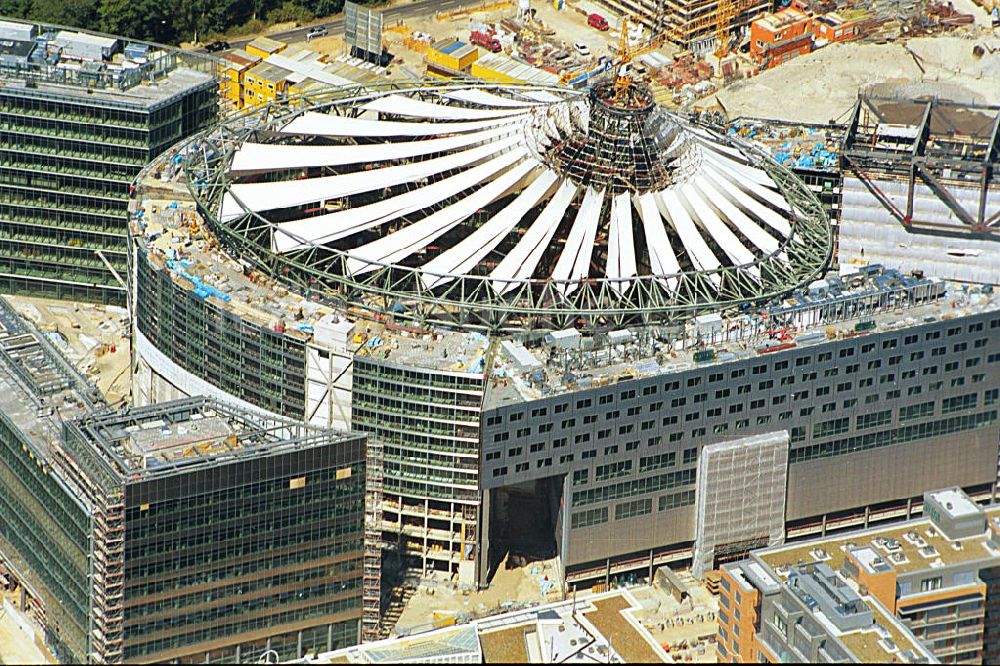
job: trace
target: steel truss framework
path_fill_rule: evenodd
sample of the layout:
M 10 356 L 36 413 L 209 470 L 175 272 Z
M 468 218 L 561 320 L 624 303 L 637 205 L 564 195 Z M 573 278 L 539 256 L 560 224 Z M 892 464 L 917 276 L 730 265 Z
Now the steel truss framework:
M 987 211 L 990 189 L 1000 187 L 1000 107 L 970 104 L 935 99 L 915 101 L 908 98 L 865 96 L 857 100 L 844 139 L 843 170 L 857 176 L 872 195 L 897 221 L 911 229 L 937 233 L 970 234 L 990 238 L 1000 238 L 1000 211 Z M 912 136 L 901 140 L 895 150 L 879 146 L 881 126 L 889 121 L 879 108 L 883 103 L 920 105 L 923 112 Z M 914 217 L 914 197 L 918 182 L 924 184 L 961 221 L 961 225 L 946 224 Z M 977 112 L 994 117 L 985 134 L 962 131 L 952 122 L 950 114 Z M 877 179 L 906 182 L 906 204 L 903 210 L 876 184 Z M 951 190 L 956 187 L 979 188 L 977 209 L 970 211 L 959 202 Z M 950 126 L 948 131 L 932 130 L 932 124 Z
M 525 279 L 501 296 L 491 289 L 487 275 L 459 276 L 436 288 L 425 288 L 419 276 L 428 272 L 410 266 L 387 265 L 362 275 L 351 276 L 344 251 L 316 245 L 281 255 L 270 251 L 274 223 L 251 211 L 224 223 L 218 219 L 223 195 L 230 191 L 226 169 L 236 149 L 248 140 L 265 141 L 278 135 L 273 129 L 309 110 L 357 118 L 360 104 L 378 97 L 401 92 L 425 101 L 440 101 L 440 94 L 474 85 L 391 84 L 363 87 L 333 88 L 315 94 L 299 96 L 233 117 L 187 144 L 184 165 L 189 186 L 201 213 L 225 249 L 298 292 L 340 308 L 358 308 L 374 316 L 388 316 L 422 327 L 437 325 L 501 331 L 551 330 L 577 325 L 603 329 L 628 325 L 676 323 L 705 312 L 749 307 L 777 299 L 821 275 L 831 261 L 832 231 L 819 199 L 796 177 L 753 145 L 738 142 L 741 151 L 758 159 L 756 165 L 766 171 L 796 213 L 789 234 L 777 250 L 751 264 L 707 270 L 692 270 L 672 275 L 641 275 L 631 279 L 632 286 L 621 295 L 606 277 L 573 282 L 578 288 L 569 293 L 554 279 Z M 480 84 L 485 88 L 513 92 L 547 90 L 544 86 Z M 759 270 L 759 280 L 749 273 L 752 268 Z M 553 92 L 566 92 L 563 88 L 547 87 Z

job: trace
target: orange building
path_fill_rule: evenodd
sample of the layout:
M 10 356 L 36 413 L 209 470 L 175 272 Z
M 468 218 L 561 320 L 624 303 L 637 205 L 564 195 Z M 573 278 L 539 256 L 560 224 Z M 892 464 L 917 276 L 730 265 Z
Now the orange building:
M 770 68 L 796 57 L 811 52 L 813 45 L 813 20 L 811 16 L 797 8 L 790 7 L 756 20 L 751 24 L 750 37 L 750 56 L 761 68 Z
M 850 40 L 857 38 L 861 35 L 861 27 L 857 21 L 848 20 L 839 14 L 832 12 L 825 15 L 814 17 L 813 30 L 817 48 L 825 44 Z
M 717 649 L 720 663 L 807 661 L 834 662 L 889 662 L 996 663 L 1000 652 L 1000 506 L 980 507 L 957 487 L 924 493 L 922 519 L 753 551 L 747 560 L 722 565 L 720 572 Z

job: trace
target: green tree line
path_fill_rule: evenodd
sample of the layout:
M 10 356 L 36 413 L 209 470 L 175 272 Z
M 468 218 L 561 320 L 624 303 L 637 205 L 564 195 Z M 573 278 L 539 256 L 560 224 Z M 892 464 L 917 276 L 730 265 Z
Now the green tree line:
M 340 12 L 345 0 L 0 0 L 0 15 L 82 28 L 138 39 L 174 44 L 184 41 L 204 41 L 217 35 L 232 33 L 250 34 L 259 31 L 269 24 L 287 21 L 303 22 Z

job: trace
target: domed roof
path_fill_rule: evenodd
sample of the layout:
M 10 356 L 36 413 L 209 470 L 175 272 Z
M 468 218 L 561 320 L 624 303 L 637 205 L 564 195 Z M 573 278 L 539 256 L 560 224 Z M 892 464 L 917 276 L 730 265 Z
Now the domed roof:
M 697 302 L 744 300 L 779 291 L 790 277 L 812 278 L 826 260 L 823 252 L 799 252 L 813 241 L 796 232 L 803 223 L 820 224 L 811 236 L 830 238 L 826 220 L 813 209 L 802 211 L 788 199 L 790 188 L 804 202 L 809 196 L 799 182 L 743 145 L 655 106 L 649 90 L 637 85 L 625 101 L 613 101 L 610 83 L 584 92 L 552 87 L 444 86 L 377 92 L 308 109 L 248 136 L 232 153 L 217 216 L 223 226 L 249 219 L 266 222 L 271 252 L 281 256 L 321 251 L 327 259 L 323 270 L 355 285 L 382 271 L 397 269 L 393 289 L 426 295 L 461 280 L 475 280 L 475 288 L 462 287 L 473 302 L 521 298 L 528 292 L 547 289 L 551 308 L 588 286 L 587 303 L 635 300 L 629 295 L 639 287 L 667 308 L 696 274 Z

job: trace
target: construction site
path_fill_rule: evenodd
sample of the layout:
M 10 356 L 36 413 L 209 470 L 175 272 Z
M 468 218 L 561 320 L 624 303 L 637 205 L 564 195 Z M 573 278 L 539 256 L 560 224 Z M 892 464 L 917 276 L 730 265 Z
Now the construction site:
M 852 527 L 912 518 L 923 488 L 956 485 L 978 503 L 998 499 L 996 361 L 998 295 L 974 282 L 1000 283 L 995 231 L 1000 222 L 1000 51 L 987 6 L 958 2 L 793 2 L 777 11 L 751 0 L 485 3 L 383 24 L 377 62 L 366 61 L 340 33 L 288 42 L 261 36 L 226 54 L 219 90 L 230 115 L 225 123 L 173 148 L 142 170 L 129 199 L 128 307 L 100 308 L 24 298 L 12 300 L 30 334 L 22 350 L 14 308 L 0 344 L 19 418 L 35 413 L 49 437 L 11 439 L 67 484 L 75 542 L 51 546 L 75 568 L 67 580 L 30 576 L 47 565 L 25 557 L 2 572 L 23 583 L 19 609 L 41 636 L 23 654 L 77 659 L 254 659 L 273 649 L 284 658 L 363 662 L 419 657 L 483 661 L 716 661 L 718 569 L 759 549 Z M 295 507 L 307 492 L 339 498 L 337 546 L 346 555 L 311 592 L 321 623 L 295 614 L 296 627 L 274 636 L 233 620 L 235 640 L 207 632 L 192 636 L 157 603 L 153 586 L 124 591 L 116 581 L 131 556 L 137 581 L 164 566 L 162 553 L 127 555 L 116 530 L 129 519 L 138 536 L 158 496 L 143 486 L 269 455 L 309 469 L 288 479 L 266 465 L 254 474 L 274 480 Z M 885 374 L 878 353 L 944 335 L 962 339 L 941 349 L 944 381 L 922 370 L 917 350 Z M 127 600 L 161 614 L 125 637 L 121 609 Z M 59 612 L 71 597 L 99 609 L 98 634 L 88 633 L 81 607 Z M 63 524 L 10 500 L 14 511 L 52 532 Z M 59 434 L 44 410 L 54 402 L 71 435 Z M 300 602 L 281 592 L 269 613 Z M 1 543 L 5 551 L 32 553 L 32 543 Z M 956 436 L 967 446 L 961 461 L 949 454 Z M 93 579 L 83 578 L 87 556 L 98 558 Z M 227 556 L 239 563 L 247 551 L 235 544 Z M 302 521 L 322 520 L 302 504 Z

